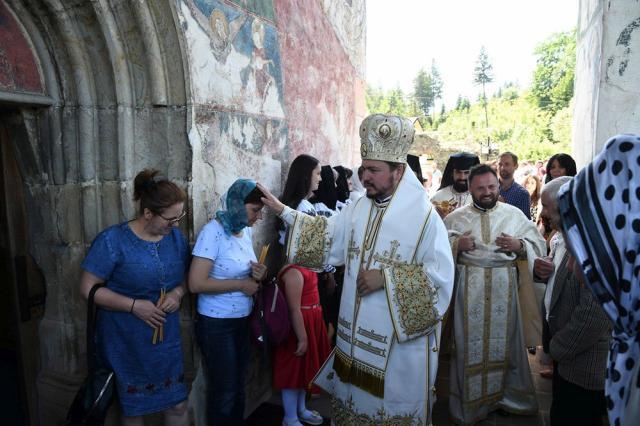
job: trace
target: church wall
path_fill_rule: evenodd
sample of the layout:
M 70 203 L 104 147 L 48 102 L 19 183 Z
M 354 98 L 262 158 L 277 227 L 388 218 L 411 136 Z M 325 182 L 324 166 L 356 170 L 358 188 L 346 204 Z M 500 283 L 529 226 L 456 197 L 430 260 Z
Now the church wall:
M 29 251 L 43 272 L 47 293 L 44 317 L 39 322 L 38 372 L 39 424 L 59 423 L 85 373 L 85 304 L 78 292 L 79 266 L 93 238 L 105 227 L 135 217 L 132 195 L 132 179 L 143 167 L 155 167 L 187 189 L 190 197 L 189 216 L 181 226 L 190 241 L 218 209 L 218 199 L 237 176 L 249 176 L 261 181 L 279 194 L 289 162 L 299 153 L 308 152 L 318 156 L 323 163 L 354 165 L 358 160 L 357 124 L 364 116 L 364 0 L 326 0 L 318 2 L 287 0 L 158 0 L 143 2 L 116 1 L 6 0 L 6 4 L 24 29 L 0 21 L 0 69 L 6 72 L 0 80 L 0 100 L 13 102 L 10 129 L 24 183 L 30 238 Z M 184 302 L 182 327 L 187 379 L 195 376 L 198 360 L 193 342 L 189 300 Z M 258 227 L 256 247 L 271 237 L 274 219 L 269 217 Z M 253 369 L 250 377 L 257 393 L 266 383 Z M 202 401 L 192 398 L 194 413 L 200 423 L 203 409 Z
M 353 165 L 358 161 L 358 123 L 364 116 L 364 1 L 347 2 L 343 1 L 306 2 L 287 0 L 263 1 L 233 0 L 185 0 L 179 2 L 178 15 L 185 40 L 193 106 L 193 113 L 189 135 L 194 157 L 192 174 L 193 210 L 196 231 L 214 215 L 220 198 L 235 178 L 243 176 L 261 180 L 278 195 L 290 161 L 301 152 L 317 156 L 324 163 Z M 258 241 L 266 240 L 272 228 L 272 220 L 265 220 L 257 229 Z M 352 25 L 362 26 L 357 31 Z
M 78 292 L 80 264 L 92 240 L 101 229 L 135 216 L 132 189 L 133 176 L 143 168 L 152 166 L 187 189 L 190 179 L 191 153 L 187 137 L 187 100 L 180 45 L 171 5 L 167 2 L 105 2 L 41 0 L 9 0 L 0 4 L 3 9 L 0 21 L 0 66 L 7 74 L 0 85 L 0 101 L 10 112 L 3 111 L 3 124 L 7 125 L 10 141 L 14 145 L 24 187 L 29 239 L 29 252 L 42 272 L 46 288 L 44 315 L 38 322 L 38 344 L 25 349 L 37 353 L 37 383 L 27 383 L 27 387 L 37 387 L 37 406 L 30 405 L 31 424 L 59 424 L 86 372 L 85 323 L 86 304 Z M 194 375 L 190 318 L 187 314 L 182 321 L 187 374 Z M 34 55 L 40 72 L 41 90 L 35 89 L 23 81 L 35 72 L 27 53 Z M 22 27 L 7 26 L 6 10 L 14 14 Z M 17 45 L 16 27 L 27 41 Z M 183 312 L 191 311 L 187 300 Z M 184 232 L 189 235 L 189 226 L 185 223 Z
M 359 164 L 359 145 L 358 126 L 365 114 L 364 95 L 365 90 L 364 75 L 364 25 L 365 7 L 364 2 L 329 1 L 317 2 L 308 2 L 284 0 L 275 0 L 274 4 L 281 25 L 283 66 L 285 73 L 285 101 L 288 114 L 290 142 L 293 156 L 303 153 L 309 153 L 319 158 L 323 164 L 336 159 L 349 165 Z M 329 36 L 317 36 L 325 33 Z
M 0 3 L 0 39 L 4 40 L 0 50 L 0 90 L 11 92 L 44 94 L 43 84 L 39 64 L 33 52 L 29 39 L 23 34 L 23 30 L 13 14 L 4 3 Z
M 575 96 L 575 107 L 573 127 L 573 147 L 577 163 L 582 166 L 599 153 L 608 138 L 619 133 L 639 132 L 638 123 L 640 116 L 640 37 L 640 11 L 637 1 L 615 0 L 610 1 L 598 0 L 581 0 L 579 12 Z

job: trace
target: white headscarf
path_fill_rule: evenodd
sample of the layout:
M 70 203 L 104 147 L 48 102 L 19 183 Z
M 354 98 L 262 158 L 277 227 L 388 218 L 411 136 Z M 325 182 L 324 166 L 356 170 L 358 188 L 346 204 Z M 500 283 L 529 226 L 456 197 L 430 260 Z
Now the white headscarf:
M 352 169 L 351 183 L 352 181 L 353 188 L 350 194 L 349 198 L 352 202 L 357 200 L 366 194 L 366 191 L 361 182 L 358 176 L 358 171 L 360 166 L 357 166 Z

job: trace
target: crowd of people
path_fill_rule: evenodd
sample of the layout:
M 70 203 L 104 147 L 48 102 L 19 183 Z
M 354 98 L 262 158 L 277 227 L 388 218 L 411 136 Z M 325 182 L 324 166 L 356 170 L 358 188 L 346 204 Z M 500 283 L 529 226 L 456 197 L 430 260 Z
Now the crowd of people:
M 320 425 L 325 419 L 306 406 L 308 395 L 323 391 L 330 395 L 333 422 L 338 425 L 381 424 L 431 424 L 439 353 L 451 354 L 449 412 L 454 424 L 475 424 L 497 410 L 514 415 L 536 415 L 538 408 L 527 352 L 539 353 L 552 381 L 553 397 L 550 415 L 552 425 L 602 425 L 607 409 L 611 425 L 632 425 L 640 421 L 640 255 L 640 189 L 633 177 L 640 173 L 640 138 L 633 136 L 614 137 L 595 160 L 579 172 L 568 154 L 553 155 L 544 168 L 542 162 L 520 164 L 517 155 L 503 151 L 493 164 L 483 164 L 475 154 L 452 154 L 442 174 L 435 169 L 423 175 L 417 158 L 408 154 L 415 133 L 412 122 L 401 117 L 377 114 L 367 117 L 360 126 L 362 164 L 355 169 L 326 165 L 308 154 L 299 155 L 291 163 L 281 196 L 251 179 L 238 178 L 223 196 L 215 217 L 200 230 L 192 252 L 177 225 L 186 214 L 184 191 L 154 170 L 144 170 L 135 178 L 135 199 L 139 204 L 138 218 L 105 229 L 96 237 L 82 265 L 81 289 L 85 297 L 96 283 L 107 284 L 95 293 L 96 304 L 101 307 L 96 338 L 100 361 L 114 370 L 124 425 L 141 425 L 146 414 L 163 412 L 168 425 L 188 425 L 179 320 L 180 301 L 187 293 L 198 294 L 194 331 L 203 361 L 208 425 L 243 425 L 246 371 L 251 352 L 249 318 L 262 282 L 273 276 L 285 297 L 291 326 L 287 338 L 272 350 L 272 384 L 280 392 L 284 409 L 283 426 Z M 278 217 L 272 271 L 254 253 L 252 229 L 267 209 Z M 439 189 L 429 195 L 427 184 L 439 180 Z

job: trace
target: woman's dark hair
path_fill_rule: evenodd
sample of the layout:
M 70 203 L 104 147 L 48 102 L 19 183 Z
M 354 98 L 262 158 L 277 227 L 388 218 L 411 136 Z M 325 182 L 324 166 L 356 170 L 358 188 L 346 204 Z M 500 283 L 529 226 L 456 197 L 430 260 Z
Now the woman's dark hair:
M 316 158 L 306 154 L 301 154 L 294 159 L 290 166 L 283 193 L 281 197 L 281 202 L 293 209 L 296 209 L 301 201 L 308 195 L 310 191 L 311 179 L 313 170 L 318 166 L 319 162 Z
M 314 191 L 314 195 L 310 200 L 311 203 L 323 202 L 329 209 L 334 210 L 336 209 L 336 204 L 338 199 L 338 195 L 336 189 L 336 183 L 334 176 L 333 167 L 326 165 L 321 167 L 321 181 L 316 191 Z
M 138 173 L 134 180 L 134 201 L 138 201 L 140 214 L 144 214 L 145 208 L 150 210 L 154 214 L 161 214 L 164 210 L 177 203 L 185 202 L 186 198 L 186 193 L 178 186 L 160 174 L 160 171 L 152 169 L 145 169 Z
M 246 204 L 263 204 L 262 200 L 261 200 L 264 196 L 264 194 L 257 186 L 245 197 L 244 202 Z
M 566 169 L 566 176 L 576 176 L 577 172 L 576 164 L 574 160 L 570 155 L 564 153 L 560 153 L 552 156 L 547 163 L 546 167 L 545 184 L 554 179 L 553 178 L 550 173 L 550 171 L 554 161 L 557 161 L 560 167 Z
M 530 195 L 531 202 L 533 206 L 533 204 L 537 204 L 540 199 L 541 185 L 540 179 L 539 179 L 537 175 L 533 174 L 529 174 L 523 181 L 523 187 L 528 190 L 526 187 L 529 180 L 532 179 L 534 180 L 536 184 L 536 188 L 534 192 Z

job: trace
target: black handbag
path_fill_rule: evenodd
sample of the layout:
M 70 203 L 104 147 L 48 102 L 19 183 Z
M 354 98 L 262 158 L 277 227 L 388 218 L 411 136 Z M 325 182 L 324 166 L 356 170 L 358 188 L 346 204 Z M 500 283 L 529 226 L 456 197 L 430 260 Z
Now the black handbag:
M 99 283 L 93 286 L 89 294 L 87 312 L 87 359 L 88 375 L 77 393 L 67 414 L 67 426 L 100 426 L 104 424 L 106 415 L 115 395 L 115 379 L 113 370 L 99 365 L 95 348 L 95 326 L 97 315 L 97 310 L 94 303 L 95 292 L 105 284 Z

